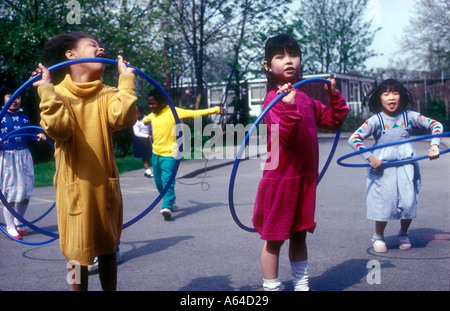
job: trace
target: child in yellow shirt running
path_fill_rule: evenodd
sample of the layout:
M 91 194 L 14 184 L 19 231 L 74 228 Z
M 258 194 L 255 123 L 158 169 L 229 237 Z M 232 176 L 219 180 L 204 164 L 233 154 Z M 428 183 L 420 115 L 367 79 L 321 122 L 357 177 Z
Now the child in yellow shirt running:
M 153 135 L 153 145 L 152 164 L 155 182 L 159 193 L 163 190 L 169 181 L 176 162 L 177 149 L 176 136 L 172 136 L 172 129 L 176 124 L 175 119 L 170 108 L 167 104 L 164 97 L 156 90 L 153 90 L 148 93 L 148 101 L 151 112 L 148 116 L 143 119 L 144 124 L 152 123 Z M 175 201 L 176 200 L 175 191 L 175 181 L 174 179 L 168 190 L 164 196 L 161 212 L 165 220 L 170 220 L 172 216 L 172 211 L 177 208 Z M 191 110 L 175 108 L 178 115 L 179 119 L 192 118 L 199 116 L 206 116 L 212 114 L 224 113 L 224 108 L 217 106 L 211 109 Z

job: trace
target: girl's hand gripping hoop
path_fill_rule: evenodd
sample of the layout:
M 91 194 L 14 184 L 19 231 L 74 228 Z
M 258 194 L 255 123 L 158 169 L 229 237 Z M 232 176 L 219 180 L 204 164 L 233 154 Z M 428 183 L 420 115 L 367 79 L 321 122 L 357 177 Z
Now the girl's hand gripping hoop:
M 410 142 L 418 141 L 438 137 L 446 137 L 450 136 L 450 132 L 445 132 L 440 134 L 433 134 L 420 136 L 407 139 L 399 141 L 373 146 L 369 148 L 364 148 L 354 152 L 348 154 L 338 158 L 337 163 L 338 165 L 346 167 L 369 167 L 370 165 L 369 163 L 359 164 L 343 163 L 344 160 L 359 154 L 390 146 L 402 144 Z M 431 159 L 429 155 L 425 155 L 412 158 L 402 159 L 404 160 L 391 161 L 383 162 L 382 165 L 383 167 L 396 166 L 407 164 L 413 162 L 424 159 L 429 158 Z M 440 155 L 450 152 L 450 148 L 439 152 L 439 156 Z
M 239 227 L 246 231 L 251 232 L 255 232 L 255 228 L 250 228 L 246 226 L 241 222 L 237 216 L 234 205 L 234 201 L 233 197 L 234 191 L 234 186 L 237 170 L 243 153 L 246 147 L 249 142 L 250 137 L 259 124 L 263 119 L 270 109 L 286 95 L 287 93 L 282 92 L 271 102 L 269 104 L 258 117 L 248 132 L 243 142 L 242 143 L 235 160 L 230 179 L 229 188 L 229 196 L 228 194 L 230 211 L 234 220 Z M 309 83 L 317 82 L 321 82 L 326 83 L 326 88 L 328 92 L 333 94 L 336 90 L 335 87 L 335 83 L 332 84 L 332 82 L 326 79 L 320 78 L 311 78 L 296 83 L 292 86 L 296 88 Z M 330 163 L 337 147 L 340 135 L 340 129 L 336 133 L 333 145 L 327 160 L 319 175 L 318 184 L 322 178 L 327 170 Z

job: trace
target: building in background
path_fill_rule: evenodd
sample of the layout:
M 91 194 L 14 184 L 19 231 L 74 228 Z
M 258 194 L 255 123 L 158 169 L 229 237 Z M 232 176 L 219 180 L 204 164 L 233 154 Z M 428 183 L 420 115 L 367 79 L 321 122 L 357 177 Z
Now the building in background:
M 375 79 L 358 75 L 342 74 L 335 74 L 336 83 L 338 88 L 346 99 L 350 109 L 350 115 L 355 116 L 359 116 L 364 113 L 361 106 L 364 96 L 368 94 L 375 84 Z M 247 80 L 241 84 L 242 103 L 248 107 L 248 112 L 249 116 L 254 118 L 260 115 L 263 107 L 263 103 L 266 93 L 266 79 L 259 79 Z M 226 87 L 224 83 L 219 85 L 210 85 L 207 90 L 208 98 L 208 106 L 211 107 L 218 105 L 225 105 L 229 113 L 237 113 L 233 105 L 235 101 L 235 96 L 230 91 L 224 102 Z M 321 101 L 326 104 L 328 103 L 328 96 L 320 82 L 316 82 L 299 87 L 300 89 L 313 98 Z M 330 74 L 318 74 L 316 75 L 305 75 L 303 79 L 316 78 L 327 78 L 331 76 Z

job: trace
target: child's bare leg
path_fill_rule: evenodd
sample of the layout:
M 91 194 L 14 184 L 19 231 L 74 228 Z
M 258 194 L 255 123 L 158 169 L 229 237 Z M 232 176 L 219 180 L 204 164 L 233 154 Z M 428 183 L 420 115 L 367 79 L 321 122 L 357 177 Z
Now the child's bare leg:
M 103 291 L 115 291 L 117 283 L 117 266 L 116 251 L 112 254 L 104 255 L 98 255 L 98 266 L 100 279 Z
M 266 241 L 263 248 L 261 255 L 261 263 L 263 275 L 263 278 L 268 279 L 273 279 L 277 278 L 278 274 L 279 255 L 281 247 L 284 241 Z
M 293 232 L 290 237 L 289 254 L 289 258 L 291 262 L 302 261 L 307 260 L 307 253 L 306 236 L 307 232 L 305 231 L 296 231 L 298 232 Z
M 75 291 L 87 291 L 88 289 L 88 267 L 86 266 L 78 266 L 74 267 L 70 268 L 69 267 L 69 272 L 72 272 L 75 268 L 76 270 L 76 274 L 79 270 L 80 275 L 75 278 L 80 281 L 78 282 L 72 282 L 72 290 Z
M 264 282 L 263 287 L 267 290 L 278 290 L 280 285 L 281 285 L 277 278 L 278 278 L 278 272 L 279 256 L 281 247 L 284 241 L 266 241 L 263 247 L 261 255 L 261 264 Z
M 385 221 L 375 221 L 375 233 L 380 236 L 384 236 L 384 231 L 387 225 L 387 222 Z
M 401 219 L 400 221 L 401 229 L 400 227 L 401 232 L 405 233 L 407 232 L 412 221 L 412 219 Z

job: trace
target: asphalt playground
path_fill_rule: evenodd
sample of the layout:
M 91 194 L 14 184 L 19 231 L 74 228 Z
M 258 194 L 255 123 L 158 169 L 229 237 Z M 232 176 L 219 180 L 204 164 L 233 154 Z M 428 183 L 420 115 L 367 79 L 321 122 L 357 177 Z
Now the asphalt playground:
M 386 228 L 387 253 L 375 253 L 370 244 L 374 226 L 365 216 L 365 168 L 348 168 L 337 165 L 336 159 L 352 151 L 347 143 L 348 135 L 342 134 L 333 160 L 318 187 L 316 211 L 317 229 L 307 237 L 309 260 L 310 286 L 312 292 L 366 292 L 383 291 L 406 292 L 433 292 L 449 290 L 450 235 L 449 220 L 449 178 L 450 156 L 446 154 L 436 161 L 420 160 L 422 185 L 419 197 L 418 216 L 410 226 L 411 251 L 398 250 L 397 234 L 399 222 L 390 222 Z M 230 213 L 228 197 L 230 177 L 234 161 L 229 155 L 224 158 L 182 160 L 178 171 L 176 189 L 178 209 L 170 221 L 165 221 L 159 212 L 161 202 L 141 219 L 122 231 L 118 272 L 118 291 L 182 292 L 191 293 L 204 291 L 213 292 L 258 292 L 262 290 L 262 279 L 259 258 L 263 242 L 256 233 L 246 231 L 237 226 Z M 12 241 L 1 233 L 0 240 L 0 291 L 70 291 L 71 287 L 66 280 L 67 273 L 66 262 L 59 249 L 58 241 L 40 245 L 26 245 Z M 236 177 L 234 192 L 234 201 L 237 215 L 244 225 L 251 227 L 251 215 L 264 157 L 263 153 L 241 161 Z M 149 206 L 158 195 L 153 179 L 144 177 L 143 169 L 122 174 L 120 178 L 124 202 L 124 222 L 131 220 Z M 54 201 L 54 187 L 36 188 L 25 218 L 31 220 L 43 214 Z M 279 277 L 285 291 L 293 291 L 286 242 L 280 255 Z M 57 232 L 56 211 L 54 210 L 35 224 L 46 230 Z M 322 135 L 319 139 L 322 166 L 328 156 L 334 135 Z M 90 272 L 89 291 L 101 291 L 98 271 Z M 48 236 L 30 230 L 24 240 L 37 243 L 48 240 Z M 427 153 L 429 142 L 422 141 L 413 143 L 418 156 Z M 444 139 L 441 150 L 450 146 L 448 139 Z

